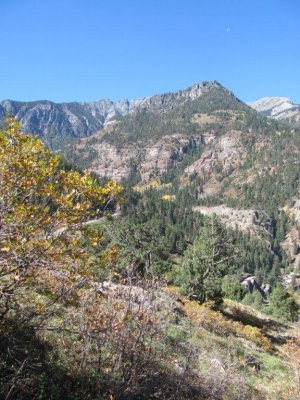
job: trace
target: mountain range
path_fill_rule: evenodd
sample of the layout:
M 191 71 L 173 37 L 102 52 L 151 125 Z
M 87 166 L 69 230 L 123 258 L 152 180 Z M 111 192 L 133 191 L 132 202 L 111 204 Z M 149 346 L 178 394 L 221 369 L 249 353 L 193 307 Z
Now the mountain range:
M 55 103 L 47 100 L 28 102 L 9 100 L 0 101 L 0 122 L 6 114 L 14 116 L 21 122 L 24 132 L 40 136 L 42 140 L 53 148 L 58 148 L 71 140 L 89 136 L 130 114 L 145 111 L 161 113 L 171 109 L 188 100 L 194 100 L 214 87 L 222 86 L 215 81 L 198 83 L 185 90 L 180 90 L 176 92 L 130 100 L 125 99 L 115 102 L 108 99 L 90 102 Z M 264 98 L 252 103 L 247 103 L 252 107 L 264 115 L 281 120 L 287 120 L 299 125 L 300 117 L 300 106 L 292 103 L 288 98 Z
M 296 265 L 300 260 L 300 229 L 298 220 L 299 186 L 300 182 L 299 163 L 300 135 L 297 126 L 299 119 L 299 107 L 286 98 L 266 98 L 247 104 L 238 99 L 233 93 L 216 81 L 199 83 L 180 91 L 134 100 L 122 100 L 115 103 L 109 100 L 87 103 L 66 103 L 58 104 L 47 101 L 41 101 L 25 103 L 6 100 L 0 103 L 0 116 L 13 115 L 21 122 L 24 131 L 40 136 L 49 146 L 62 153 L 67 160 L 100 176 L 111 177 L 119 181 L 124 180 L 140 192 L 154 187 L 164 199 L 186 198 L 200 212 L 220 214 L 224 221 L 230 220 L 229 226 L 248 231 L 257 237 L 266 236 L 278 241 L 275 247 L 283 249 L 287 257 Z M 285 224 L 280 235 L 278 226 Z
M 106 99 L 88 103 L 89 102 L 55 103 L 47 100 L 28 102 L 22 102 L 10 100 L 5 100 L 0 102 L 0 121 L 6 115 L 10 115 L 15 117 L 21 122 L 24 132 L 40 136 L 46 143 L 54 147 L 58 147 L 69 139 L 89 136 L 128 114 L 144 110 L 148 110 L 160 112 L 162 109 L 166 110 L 173 107 L 174 101 L 183 101 L 189 98 L 195 98 L 208 90 L 213 85 L 218 85 L 218 82 L 197 84 L 186 90 L 138 99 L 130 100 L 124 99 L 116 102 Z

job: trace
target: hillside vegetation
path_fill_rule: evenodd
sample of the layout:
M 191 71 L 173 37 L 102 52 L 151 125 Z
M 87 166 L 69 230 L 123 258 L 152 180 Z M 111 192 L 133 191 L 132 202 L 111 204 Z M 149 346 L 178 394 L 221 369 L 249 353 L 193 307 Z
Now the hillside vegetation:
M 235 98 L 232 94 L 215 83 L 194 99 L 186 94 L 166 96 L 164 106 L 153 104 L 149 110 L 138 109 L 94 137 L 65 148 L 65 156 L 75 149 L 75 158 L 68 158 L 72 162 L 83 161 L 83 167 L 99 173 L 103 160 L 107 163 L 111 155 L 120 163 L 118 184 L 108 176 L 100 177 L 74 170 L 46 148 L 39 139 L 25 135 L 16 121 L 10 117 L 0 132 L 0 327 L 0 394 L 5 399 L 288 399 L 297 398 L 299 391 L 300 350 L 297 296 L 293 289 L 297 282 L 297 267 L 282 244 L 288 232 L 298 224 L 286 211 L 285 205 L 293 206 L 298 194 L 298 174 L 297 170 L 298 132 L 288 126 L 266 119 Z M 238 219 L 250 214 L 253 221 L 246 230 L 228 224 L 225 216 L 199 212 L 198 207 L 212 208 L 220 204 L 245 214 L 232 214 Z M 283 272 L 289 269 L 295 272 L 294 286 L 283 287 Z M 241 283 L 254 276 L 256 289 L 247 290 Z M 264 291 L 266 283 L 274 286 L 271 292 Z M 95 157 L 86 156 L 90 148 L 97 153 Z M 113 149 L 113 153 L 101 155 L 104 148 Z M 114 169 L 114 163 L 104 168 Z
M 159 208 L 174 208 L 182 209 L 179 214 L 190 214 L 195 219 L 195 210 L 210 215 L 217 211 L 222 221 L 241 236 L 240 241 L 250 255 L 251 261 L 243 261 L 244 272 L 263 276 L 272 285 L 277 281 L 282 268 L 298 273 L 298 252 L 299 242 L 296 234 L 299 230 L 292 213 L 284 211 L 296 204 L 299 194 L 299 171 L 298 164 L 299 142 L 299 131 L 286 124 L 264 117 L 237 99 L 233 94 L 216 82 L 199 84 L 200 92 L 194 93 L 195 86 L 185 91 L 154 98 L 147 104 L 91 137 L 64 148 L 63 153 L 68 160 L 98 175 L 115 178 L 140 194 L 130 196 L 130 201 L 125 200 L 126 215 L 137 223 L 157 224 L 156 217 Z M 179 230 L 166 227 L 167 232 L 173 231 L 173 251 L 184 249 L 184 240 L 191 241 L 191 227 Z M 160 203 L 174 203 L 174 205 L 156 205 Z M 247 234 L 251 236 L 250 243 L 246 238 Z M 285 240 L 286 235 L 290 235 L 290 240 Z M 134 207 L 129 203 L 135 200 Z

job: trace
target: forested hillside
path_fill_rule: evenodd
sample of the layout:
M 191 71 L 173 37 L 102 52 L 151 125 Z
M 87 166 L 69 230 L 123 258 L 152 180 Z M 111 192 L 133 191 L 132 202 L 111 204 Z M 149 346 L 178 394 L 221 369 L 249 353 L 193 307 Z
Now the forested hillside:
M 287 124 L 264 117 L 239 100 L 229 91 L 216 82 L 199 84 L 202 89 L 195 93 L 192 88 L 186 90 L 189 96 L 168 95 L 167 102 L 155 103 L 155 107 L 140 109 L 127 116 L 96 134 L 64 148 L 63 153 L 68 160 L 98 175 L 115 178 L 131 189 L 132 196 L 129 201 L 125 199 L 126 215 L 136 222 L 159 224 L 157 204 L 162 203 L 164 207 L 180 208 L 179 214 L 193 212 L 193 220 L 196 211 L 210 216 L 217 212 L 225 224 L 239 236 L 246 237 L 250 235 L 251 239 L 239 239 L 252 261 L 243 261 L 242 271 L 262 276 L 272 285 L 280 278 L 280 270 L 298 273 L 298 250 L 299 240 L 294 230 L 299 231 L 292 204 L 297 203 L 299 194 L 299 168 L 298 161 L 300 131 Z M 185 227 L 185 240 L 181 228 L 173 230 L 173 243 L 170 248 L 184 248 L 184 240 L 191 241 L 190 233 L 194 228 Z M 170 228 L 166 228 L 168 238 L 171 234 Z
M 0 326 L 2 340 L 0 346 L 0 394 L 5 399 L 239 399 L 298 398 L 299 336 L 297 332 L 299 307 L 298 218 L 299 175 L 298 170 L 299 132 L 290 126 L 265 118 L 240 101 L 228 90 L 214 82 L 200 85 L 179 93 L 162 96 L 147 108 L 140 108 L 89 138 L 63 148 L 65 160 L 46 149 L 39 139 L 24 134 L 15 119 L 9 117 L 0 133 Z

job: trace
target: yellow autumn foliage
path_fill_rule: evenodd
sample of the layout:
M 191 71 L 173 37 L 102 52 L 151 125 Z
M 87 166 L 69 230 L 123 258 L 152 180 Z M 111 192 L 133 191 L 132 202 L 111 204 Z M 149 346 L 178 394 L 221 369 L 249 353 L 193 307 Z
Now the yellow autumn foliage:
M 112 180 L 104 186 L 99 186 L 89 173 L 82 174 L 76 171 L 65 171 L 60 166 L 60 157 L 47 150 L 39 139 L 23 134 L 19 123 L 9 116 L 6 120 L 5 128 L 0 133 L 0 289 L 0 304 L 14 298 L 13 294 L 15 289 L 48 268 L 53 269 L 58 264 L 69 273 L 86 275 L 91 267 L 84 264 L 89 251 L 86 242 L 92 245 L 96 245 L 102 240 L 102 234 L 84 225 L 90 218 L 98 218 L 102 216 L 107 206 L 118 200 L 122 191 L 121 186 Z M 85 243 L 77 238 L 80 231 L 80 236 L 85 238 Z
M 183 299 L 184 303 L 184 310 L 190 319 L 205 329 L 218 335 L 225 336 L 233 335 L 235 336 L 244 338 L 267 350 L 271 350 L 272 346 L 271 341 L 266 337 L 261 329 L 247 325 L 245 325 L 237 321 L 233 321 L 224 317 L 221 312 L 211 309 L 212 304 L 208 303 L 201 305 L 195 301 L 190 300 L 184 297 Z
M 172 201 L 176 200 L 176 195 L 170 195 L 164 194 L 166 195 L 162 195 L 161 199 L 167 201 Z

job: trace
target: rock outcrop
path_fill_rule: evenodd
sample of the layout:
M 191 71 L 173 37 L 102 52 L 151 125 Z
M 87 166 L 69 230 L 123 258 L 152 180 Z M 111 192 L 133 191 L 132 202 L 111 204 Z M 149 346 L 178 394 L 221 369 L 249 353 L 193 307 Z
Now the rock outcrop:
M 293 199 L 293 205 L 287 205 L 281 209 L 284 211 L 289 221 L 288 228 L 284 241 L 281 244 L 281 246 L 285 252 L 291 265 L 298 271 L 300 267 L 300 250 L 299 252 L 300 246 L 300 199 Z
M 146 146 L 142 147 L 137 144 L 129 144 L 119 148 L 105 141 L 101 141 L 94 143 L 93 138 L 84 138 L 78 145 L 76 151 L 80 153 L 81 158 L 88 157 L 91 147 L 95 155 L 89 164 L 88 169 L 100 175 L 104 175 L 112 178 L 118 181 L 128 176 L 131 171 L 131 164 L 134 163 L 141 177 L 141 183 L 147 183 L 153 178 L 159 176 L 166 171 L 170 163 L 182 155 L 189 146 L 196 146 L 201 144 L 202 140 L 201 136 L 189 138 L 178 134 L 167 135 L 157 141 L 149 140 Z
M 196 211 L 208 216 L 217 215 L 220 219 L 224 225 L 231 229 L 249 233 L 256 237 L 260 237 L 263 233 L 270 234 L 272 221 L 270 216 L 268 216 L 265 212 L 256 210 L 246 209 L 237 209 L 229 207 L 225 205 L 221 205 L 219 206 L 214 206 L 210 207 L 202 206 L 197 206 L 193 208 L 195 212 Z
M 290 98 L 282 97 L 265 97 L 256 101 L 247 103 L 250 106 L 265 116 L 273 118 L 279 120 L 290 122 L 297 126 L 300 126 L 300 105 L 294 104 Z
M 218 167 L 225 171 L 242 163 L 246 155 L 241 140 L 241 133 L 236 131 L 231 131 L 226 134 L 218 138 L 215 136 L 210 135 L 208 140 L 204 137 L 205 144 L 210 144 L 203 153 L 201 157 L 185 169 L 186 175 L 196 174 L 203 177 L 207 173 L 212 170 L 214 166 Z
M 269 295 L 272 291 L 272 287 L 270 284 L 266 283 L 264 283 L 260 285 L 257 281 L 255 276 L 248 276 L 248 277 L 244 279 L 241 283 L 246 289 L 248 292 L 253 293 L 254 290 L 258 291 L 262 296 L 264 298 Z

